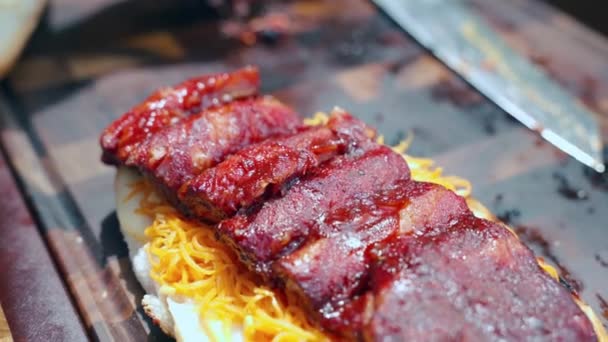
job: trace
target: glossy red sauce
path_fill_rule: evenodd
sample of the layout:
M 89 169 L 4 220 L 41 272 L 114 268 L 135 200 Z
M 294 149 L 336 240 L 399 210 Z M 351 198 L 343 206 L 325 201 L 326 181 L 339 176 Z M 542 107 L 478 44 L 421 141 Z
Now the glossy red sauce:
M 100 142 L 103 150 L 102 160 L 109 164 L 120 164 L 124 162 L 135 147 L 146 138 L 166 127 L 176 123 L 189 115 L 197 113 L 207 108 L 216 107 L 240 98 L 256 95 L 259 91 L 260 79 L 257 68 L 249 67 L 230 73 L 222 73 L 202 76 L 190 79 L 178 85 L 167 88 L 159 89 L 143 102 L 123 115 L 104 130 L 100 138 Z
M 335 333 L 348 337 L 358 335 L 359 323 L 365 321 L 361 311 L 354 309 L 352 302 L 359 306 L 367 305 L 361 297 L 368 291 L 370 271 L 375 259 L 374 253 L 381 253 L 384 247 L 399 236 L 413 236 L 417 234 L 436 234 L 456 223 L 458 218 L 470 213 L 463 199 L 446 189 L 435 184 L 399 179 L 375 192 L 358 194 L 337 210 L 330 213 L 324 218 L 324 224 L 319 225 L 308 238 L 308 242 L 293 253 L 283 257 L 274 264 L 275 271 L 282 279 L 288 279 L 288 284 L 304 298 L 324 328 Z M 327 262 L 333 259 L 340 262 Z
M 352 151 L 355 146 L 373 138 L 374 132 L 361 121 L 342 111 L 335 111 L 331 116 L 327 125 L 306 128 L 291 136 L 266 140 L 243 149 L 228 158 L 215 167 L 206 170 L 180 188 L 180 199 L 197 218 L 207 221 L 216 222 L 233 215 L 241 208 L 246 208 L 266 198 L 271 197 L 286 188 L 295 177 L 302 177 L 324 162 L 336 156 Z
M 392 184 L 397 180 L 409 178 L 409 170 L 403 158 L 385 146 L 375 145 L 364 151 L 357 150 L 350 154 L 337 157 L 315 169 L 309 175 L 298 181 L 286 190 L 284 196 L 267 201 L 255 212 L 240 214 L 219 224 L 218 230 L 223 237 L 239 249 L 241 255 L 254 268 L 263 273 L 269 272 L 268 267 L 270 262 L 283 255 L 289 254 L 309 239 L 313 239 L 330 232 L 335 221 L 327 222 L 325 218 L 337 212 L 359 212 L 348 210 L 359 201 L 363 203 L 368 196 Z
M 206 110 L 166 129 L 154 135 L 138 146 L 127 161 L 125 165 L 138 167 L 140 171 L 151 178 L 171 196 L 176 198 L 178 189 L 185 183 L 206 169 L 217 164 L 229 155 L 238 151 L 249 145 L 269 138 L 291 134 L 299 129 L 302 124 L 298 114 L 273 98 L 265 97 L 235 101 L 219 108 Z

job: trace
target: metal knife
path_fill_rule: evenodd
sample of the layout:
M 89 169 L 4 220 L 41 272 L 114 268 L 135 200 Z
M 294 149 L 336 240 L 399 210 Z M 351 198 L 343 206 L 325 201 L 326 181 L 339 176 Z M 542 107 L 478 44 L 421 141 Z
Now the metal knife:
M 510 48 L 502 38 L 478 15 L 473 12 L 466 0 L 372 0 L 406 31 L 444 63 L 497 105 L 528 127 L 540 133 L 542 137 L 563 151 L 599 172 L 604 172 L 605 168 L 602 158 L 602 144 L 595 115 L 575 98 L 564 90 L 531 62 Z

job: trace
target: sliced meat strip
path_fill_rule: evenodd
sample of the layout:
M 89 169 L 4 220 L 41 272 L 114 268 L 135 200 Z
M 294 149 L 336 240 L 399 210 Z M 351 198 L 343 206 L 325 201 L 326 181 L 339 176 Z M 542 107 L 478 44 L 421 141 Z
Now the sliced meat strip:
M 180 191 L 180 200 L 196 218 L 216 222 L 233 215 L 241 208 L 247 208 L 262 198 L 264 194 L 280 191 L 280 187 L 296 177 L 304 175 L 317 166 L 335 156 L 346 152 L 347 148 L 360 144 L 360 140 L 369 141 L 375 133 L 363 123 L 343 111 L 333 113 L 327 125 L 308 128 L 289 137 L 272 139 L 250 146 L 234 154 L 218 165 L 205 171 L 184 185 Z
M 373 297 L 373 308 L 367 311 L 371 316 L 365 325 L 364 334 L 368 341 L 445 341 L 452 340 L 475 341 L 538 341 L 589 341 L 596 340 L 591 323 L 573 300 L 569 292 L 540 268 L 532 252 L 503 226 L 469 215 L 466 219 L 462 219 L 450 229 L 441 233 L 420 236 L 404 235 L 378 249 L 381 253 L 377 258 L 371 277 L 372 290 L 367 298 Z
M 377 145 L 370 145 L 363 151 L 357 151 L 356 155 L 349 154 L 337 157 L 315 169 L 288 189 L 284 196 L 267 201 L 256 211 L 237 215 L 230 219 L 222 221 L 216 229 L 223 240 L 236 249 L 243 261 L 256 271 L 266 276 L 270 275 L 270 266 L 272 261 L 295 250 L 308 239 L 315 239 L 328 228 L 322 228 L 325 224 L 325 218 L 349 206 L 352 201 L 365 198 L 384 189 L 399 180 L 409 179 L 409 170 L 403 158 L 385 146 Z
M 347 224 L 349 228 L 330 237 L 319 239 L 307 244 L 293 253 L 280 259 L 273 264 L 274 275 L 280 279 L 285 284 L 287 289 L 299 295 L 306 308 L 323 328 L 338 335 L 351 338 L 357 334 L 358 327 L 353 323 L 353 315 L 345 313 L 345 309 L 366 286 L 369 272 L 369 259 L 366 252 L 370 246 L 389 237 L 398 230 L 398 222 L 397 215 L 388 215 L 383 217 L 367 218 L 360 218 L 362 222 L 355 222 Z
M 327 123 L 327 127 L 331 128 L 335 133 L 343 142 L 346 146 L 347 151 L 350 153 L 357 151 L 361 152 L 369 145 L 375 144 L 376 130 L 362 121 L 351 115 L 347 112 L 340 108 L 335 108 L 331 113 Z
M 205 110 L 159 132 L 142 143 L 127 161 L 125 165 L 138 167 L 140 171 L 156 183 L 170 201 L 177 205 L 177 192 L 182 185 L 206 169 L 215 165 L 231 154 L 251 144 L 262 141 L 268 138 L 292 134 L 301 128 L 301 120 L 295 112 L 278 101 L 270 97 L 265 97 L 235 101 L 218 108 Z
M 336 212 L 325 218 L 325 228 L 321 233 L 323 238 L 310 242 L 293 253 L 280 259 L 273 264 L 275 273 L 286 283 L 287 287 L 299 294 L 303 301 L 318 319 L 324 328 L 350 338 L 356 335 L 359 328 L 353 322 L 360 321 L 346 308 L 365 287 L 368 281 L 371 262 L 368 250 L 388 238 L 397 235 L 407 235 L 444 231 L 463 217 L 470 213 L 463 198 L 437 184 L 412 181 L 399 181 L 392 186 L 346 206 L 347 210 Z
M 399 212 L 399 216 L 400 234 L 408 234 L 423 235 L 427 236 L 441 233 L 450 227 L 458 223 L 461 218 L 472 214 L 468 207 L 464 198 L 449 190 L 442 186 L 433 183 L 412 181 L 405 185 L 399 196 L 406 198 L 406 203 Z
M 159 89 L 140 104 L 124 114 L 105 129 L 99 139 L 103 150 L 102 161 L 108 164 L 118 165 L 124 163 L 139 143 L 156 132 L 181 120 L 189 115 L 197 113 L 204 109 L 219 106 L 236 99 L 252 96 L 259 92 L 260 78 L 257 68 L 249 67 L 230 73 L 221 73 L 201 76 L 187 80 L 182 83 L 172 87 Z

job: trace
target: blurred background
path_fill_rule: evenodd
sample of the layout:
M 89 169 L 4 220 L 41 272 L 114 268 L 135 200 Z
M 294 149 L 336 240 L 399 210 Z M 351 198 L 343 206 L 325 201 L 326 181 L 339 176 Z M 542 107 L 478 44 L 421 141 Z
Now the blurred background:
M 605 2 L 598 0 L 583 0 L 579 1 L 559 0 L 543 0 L 568 13 L 590 27 L 605 35 L 608 34 L 608 23 L 604 15 L 607 6 Z
M 20 204 L 24 214 L 11 221 L 32 229 L 3 228 L 14 233 L 30 232 L 0 245 L 0 262 L 26 254 L 33 257 L 26 279 L 17 264 L 6 262 L 0 282 L 0 301 L 15 340 L 47 337 L 49 329 L 74 339 L 84 330 L 98 339 L 141 340 L 143 335 L 161 341 L 162 332 L 150 328 L 137 303 L 143 292 L 132 276 L 114 211 L 113 170 L 100 164 L 98 137 L 104 127 L 156 89 L 201 74 L 235 69 L 252 63 L 261 69 L 263 92 L 272 94 L 307 116 L 339 105 L 377 127 L 391 145 L 412 134 L 414 138 L 409 154 L 433 158 L 446 172 L 472 180 L 473 194 L 518 232 L 523 241 L 557 268 L 568 283 L 608 323 L 608 175 L 597 173 L 546 141 L 496 105 L 430 53 L 369 0 L 218 1 L 190 0 L 0 0 L 0 172 L 0 189 L 14 189 L 11 196 L 0 196 L 0 209 L 12 214 Z M 515 53 L 525 58 L 594 115 L 605 147 L 608 140 L 608 2 L 600 0 L 465 0 L 471 11 L 484 20 Z M 32 250 L 34 238 L 42 256 L 24 252 Z M 55 301 L 40 309 L 45 298 Z M 23 304 L 24 295 L 33 300 Z

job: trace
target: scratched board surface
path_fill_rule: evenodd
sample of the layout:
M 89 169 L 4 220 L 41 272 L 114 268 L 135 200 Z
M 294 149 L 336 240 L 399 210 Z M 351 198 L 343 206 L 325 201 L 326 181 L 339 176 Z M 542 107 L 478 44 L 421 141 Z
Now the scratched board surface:
M 1 112 L 2 145 L 21 182 L 44 235 L 89 334 L 98 339 L 132 340 L 163 339 L 163 334 L 149 324 L 138 305 L 143 293 L 130 268 L 125 247 L 118 229 L 112 187 L 114 170 L 101 164 L 97 140 L 101 129 L 157 88 L 197 74 L 232 69 L 251 63 L 260 66 L 265 89 L 307 116 L 339 105 L 378 127 L 389 143 L 397 142 L 409 134 L 415 134 L 410 154 L 433 158 L 446 172 L 471 179 L 475 196 L 516 229 L 524 241 L 549 262 L 557 266 L 563 276 L 599 314 L 608 310 L 608 214 L 608 177 L 595 174 L 536 136 L 473 90 L 433 58 L 367 1 L 317 1 L 269 2 L 260 8 L 259 17 L 277 16 L 289 22 L 287 35 L 264 34 L 255 42 L 239 35 L 239 23 L 222 19 L 199 1 L 96 1 L 54 0 L 22 59 L 3 84 L 1 98 L 7 105 Z M 527 1 L 478 1 L 470 3 L 512 46 L 547 71 L 557 81 L 599 114 L 604 137 L 608 136 L 608 42 L 545 5 Z

